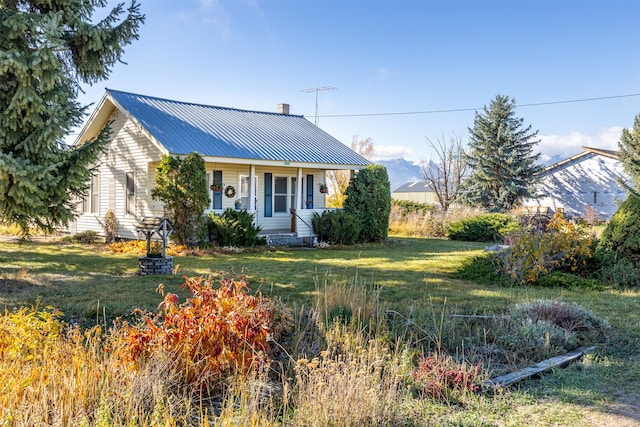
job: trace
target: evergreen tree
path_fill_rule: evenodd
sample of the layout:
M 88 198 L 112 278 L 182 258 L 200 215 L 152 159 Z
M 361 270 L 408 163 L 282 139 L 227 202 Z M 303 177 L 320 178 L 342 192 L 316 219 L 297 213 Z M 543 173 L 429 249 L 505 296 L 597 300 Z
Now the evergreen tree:
M 75 216 L 75 197 L 81 197 L 85 191 L 91 170 L 109 137 L 109 128 L 105 128 L 95 139 L 74 147 L 65 146 L 64 138 L 72 128 L 80 124 L 87 110 L 76 102 L 76 97 L 81 83 L 94 83 L 107 77 L 112 67 L 123 56 L 123 47 L 138 38 L 138 28 L 145 19 L 134 0 L 127 11 L 120 5 L 111 10 L 105 19 L 94 24 L 90 21 L 95 8 L 106 6 L 107 0 L 0 0 L 0 195 L 0 222 L 17 224 L 26 236 L 32 226 L 50 232 L 58 226 L 65 225 Z
M 360 170 L 351 181 L 346 191 L 346 198 L 344 204 L 344 210 L 355 217 L 362 225 L 358 242 L 378 242 L 387 239 L 389 224 L 389 218 L 391 207 L 391 197 L 390 184 L 386 168 L 380 165 L 369 165 L 364 169 Z
M 638 196 L 640 191 L 640 114 L 637 114 L 634 120 L 634 124 L 631 131 L 625 128 L 623 130 L 618 144 L 619 148 L 618 156 L 626 172 L 631 176 L 634 189 L 630 189 Z M 622 183 L 625 187 L 629 187 L 623 181 Z
M 469 149 L 465 155 L 471 170 L 469 177 L 464 181 L 461 200 L 471 205 L 479 205 L 491 211 L 505 211 L 518 205 L 524 198 L 533 196 L 536 176 L 542 170 L 542 166 L 536 164 L 539 154 L 533 155 L 533 148 L 540 141 L 535 139 L 538 131 L 531 132 L 531 126 L 523 128 L 523 119 L 515 117 L 515 101 L 505 96 L 497 95 L 488 108 L 485 106 L 484 113 L 475 112 L 474 127 L 469 129 L 470 135 Z
M 152 197 L 164 203 L 165 216 L 173 223 L 175 230 L 173 235 L 178 243 L 193 246 L 199 243 L 201 235 L 204 230 L 204 211 L 210 202 L 206 185 L 206 171 L 204 159 L 197 153 L 190 153 L 182 160 L 175 157 L 164 155 L 160 164 L 157 169 L 156 184 L 151 193 Z

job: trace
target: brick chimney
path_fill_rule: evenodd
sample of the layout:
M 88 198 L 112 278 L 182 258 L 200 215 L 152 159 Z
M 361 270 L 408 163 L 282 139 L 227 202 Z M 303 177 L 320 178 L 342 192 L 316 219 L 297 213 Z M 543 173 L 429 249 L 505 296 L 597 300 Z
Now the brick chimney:
M 277 105 L 277 112 L 280 114 L 289 115 L 290 107 L 290 105 L 285 103 L 282 103 Z

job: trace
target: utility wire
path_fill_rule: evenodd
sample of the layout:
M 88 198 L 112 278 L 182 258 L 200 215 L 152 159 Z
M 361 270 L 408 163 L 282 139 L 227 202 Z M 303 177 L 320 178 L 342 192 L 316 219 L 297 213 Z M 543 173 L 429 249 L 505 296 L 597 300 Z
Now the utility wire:
M 398 115 L 408 115 L 431 114 L 456 112 L 477 111 L 485 108 L 484 107 L 451 109 L 433 110 L 422 111 L 402 112 L 373 113 L 351 114 L 346 114 L 324 115 L 318 117 L 326 118 L 353 117 L 391 116 Z M 596 101 L 620 98 L 640 96 L 640 93 L 630 94 L 599 97 L 578 99 L 572 100 L 550 101 L 546 102 L 522 104 L 516 104 L 516 107 L 526 107 L 550 105 L 571 103 Z

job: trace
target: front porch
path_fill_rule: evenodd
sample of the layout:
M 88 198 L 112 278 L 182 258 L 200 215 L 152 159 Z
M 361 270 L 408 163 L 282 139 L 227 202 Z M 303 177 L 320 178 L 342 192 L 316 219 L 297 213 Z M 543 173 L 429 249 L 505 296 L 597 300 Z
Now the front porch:
M 313 213 L 321 214 L 330 209 L 305 209 L 299 210 L 295 209 L 291 209 L 289 215 L 290 223 L 290 227 L 284 228 L 270 228 L 265 226 L 258 235 L 266 238 L 268 245 L 275 246 L 312 246 L 317 235 L 313 231 L 312 223 Z

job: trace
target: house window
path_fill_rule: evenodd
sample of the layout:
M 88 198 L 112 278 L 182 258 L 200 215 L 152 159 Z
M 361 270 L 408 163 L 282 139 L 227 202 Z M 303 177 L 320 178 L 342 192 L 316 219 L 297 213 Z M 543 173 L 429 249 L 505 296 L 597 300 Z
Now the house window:
M 248 175 L 239 175 L 239 193 L 236 197 L 241 200 L 241 205 L 243 209 L 250 209 L 250 190 L 249 186 L 250 178 Z M 258 177 L 254 175 L 254 191 L 257 191 L 258 185 Z
M 89 186 L 85 195 L 83 199 L 83 213 L 99 213 L 99 174 L 96 174 L 91 177 L 89 182 Z
M 135 215 L 135 189 L 134 172 L 126 172 L 125 197 L 125 213 L 128 215 Z
M 279 213 L 284 213 L 288 212 L 287 206 L 288 188 L 288 177 L 274 177 L 274 212 Z

